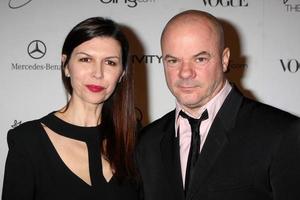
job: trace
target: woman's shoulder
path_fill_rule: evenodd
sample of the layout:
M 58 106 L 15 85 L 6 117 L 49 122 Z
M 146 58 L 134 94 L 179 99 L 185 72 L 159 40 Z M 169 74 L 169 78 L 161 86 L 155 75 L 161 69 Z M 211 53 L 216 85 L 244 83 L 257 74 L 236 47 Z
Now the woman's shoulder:
M 24 146 L 30 147 L 32 146 L 39 141 L 39 136 L 40 136 L 43 129 L 42 128 L 41 119 L 34 119 L 36 120 L 27 121 L 14 128 L 9 130 L 7 136 L 7 140 L 9 148 L 11 148 L 15 146 L 18 147 L 26 147 Z
M 8 134 L 9 136 L 11 135 L 15 137 L 20 137 L 24 136 L 25 133 L 30 132 L 37 129 L 38 128 L 40 124 L 40 120 L 38 119 L 34 119 L 36 120 L 27 121 L 21 124 L 14 128 L 9 130 Z

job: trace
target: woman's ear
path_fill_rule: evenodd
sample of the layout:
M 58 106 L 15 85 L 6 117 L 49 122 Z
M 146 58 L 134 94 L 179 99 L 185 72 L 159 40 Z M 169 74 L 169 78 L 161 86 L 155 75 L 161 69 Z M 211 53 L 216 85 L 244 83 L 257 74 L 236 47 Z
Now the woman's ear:
M 68 70 L 68 65 L 65 65 L 65 64 L 67 57 L 64 53 L 61 58 L 62 67 L 64 67 L 64 72 L 66 77 L 70 77 L 69 68 Z
M 118 83 L 120 83 L 121 82 L 124 75 L 125 75 L 125 72 L 124 69 L 119 79 Z

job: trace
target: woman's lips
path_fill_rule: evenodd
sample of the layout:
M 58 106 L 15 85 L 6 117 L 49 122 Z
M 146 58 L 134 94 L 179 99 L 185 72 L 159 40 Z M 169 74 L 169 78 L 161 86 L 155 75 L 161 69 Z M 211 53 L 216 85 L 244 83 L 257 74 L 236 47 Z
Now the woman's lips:
M 104 88 L 104 87 L 97 85 L 86 85 L 86 87 L 92 92 L 96 92 L 94 93 L 98 92 L 101 92 Z

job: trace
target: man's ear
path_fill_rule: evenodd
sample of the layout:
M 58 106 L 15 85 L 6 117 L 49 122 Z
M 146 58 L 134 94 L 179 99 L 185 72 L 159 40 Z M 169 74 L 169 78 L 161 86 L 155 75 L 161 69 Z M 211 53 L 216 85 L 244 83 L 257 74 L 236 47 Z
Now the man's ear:
M 67 57 L 64 53 L 61 58 L 61 63 L 63 68 L 64 66 L 64 73 L 66 77 L 70 77 L 69 68 L 68 70 L 68 65 L 65 65 L 65 64 Z
M 229 69 L 228 68 L 230 57 L 230 49 L 227 47 L 223 50 L 222 55 L 222 64 L 223 72 L 225 72 Z

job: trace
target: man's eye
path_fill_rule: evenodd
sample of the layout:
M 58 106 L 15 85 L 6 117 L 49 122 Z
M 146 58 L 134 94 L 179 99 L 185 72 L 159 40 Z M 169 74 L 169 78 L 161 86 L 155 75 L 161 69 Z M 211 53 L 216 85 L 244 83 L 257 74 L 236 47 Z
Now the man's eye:
M 90 58 L 84 57 L 85 58 L 80 58 L 79 61 L 82 62 L 90 62 L 92 60 Z
M 196 60 L 197 63 L 204 64 L 208 62 L 210 60 L 206 57 L 198 57 Z
M 173 64 L 177 63 L 177 60 L 175 59 L 170 59 L 165 61 L 169 64 Z

